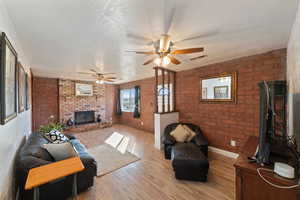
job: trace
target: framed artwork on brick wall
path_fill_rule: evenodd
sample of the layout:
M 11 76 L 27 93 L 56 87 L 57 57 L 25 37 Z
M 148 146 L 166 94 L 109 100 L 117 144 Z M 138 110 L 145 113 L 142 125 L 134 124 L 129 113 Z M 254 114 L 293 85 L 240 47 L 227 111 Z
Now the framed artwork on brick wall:
M 20 113 L 24 111 L 25 111 L 26 105 L 26 74 L 22 65 L 18 61 L 18 112 Z
M 78 96 L 93 96 L 93 85 L 91 84 L 85 84 L 79 83 L 75 83 L 75 95 Z
M 26 72 L 25 79 L 25 85 L 26 83 L 25 87 L 26 101 L 26 105 L 25 103 L 26 110 L 29 110 L 31 107 L 31 79 L 27 73 Z
M 1 62 L 0 69 L 0 116 L 1 120 L 0 121 L 2 125 L 6 123 L 17 116 L 17 53 L 7 38 L 5 33 L 2 33 L 0 42 L 1 48 L 0 47 L 1 53 L 0 51 L 1 59 L 0 57 Z

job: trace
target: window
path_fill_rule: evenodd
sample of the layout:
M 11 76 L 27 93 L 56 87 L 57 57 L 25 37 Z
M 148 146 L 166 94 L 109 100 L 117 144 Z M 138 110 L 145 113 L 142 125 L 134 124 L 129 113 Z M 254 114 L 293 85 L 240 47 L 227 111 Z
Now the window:
M 131 89 L 123 89 L 120 91 L 120 95 L 121 111 L 124 112 L 134 112 L 135 104 L 135 89 L 133 88 Z

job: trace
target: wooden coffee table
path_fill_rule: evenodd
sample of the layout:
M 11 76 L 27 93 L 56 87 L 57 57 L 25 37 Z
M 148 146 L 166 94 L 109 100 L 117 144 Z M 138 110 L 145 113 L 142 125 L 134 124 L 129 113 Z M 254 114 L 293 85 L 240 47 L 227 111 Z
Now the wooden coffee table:
M 77 194 L 77 173 L 85 169 L 79 157 L 75 157 L 56 162 L 38 167 L 31 169 L 30 170 L 28 174 L 25 186 L 25 190 L 35 189 L 34 190 L 34 200 L 38 200 L 39 198 L 39 186 L 64 177 L 74 174 L 73 185 L 73 198 L 75 198 Z

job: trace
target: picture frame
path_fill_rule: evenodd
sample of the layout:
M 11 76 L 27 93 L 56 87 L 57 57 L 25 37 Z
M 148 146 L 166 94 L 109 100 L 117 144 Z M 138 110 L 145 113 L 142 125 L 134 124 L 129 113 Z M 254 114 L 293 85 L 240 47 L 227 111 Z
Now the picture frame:
M 75 83 L 75 95 L 78 96 L 93 96 L 93 85 L 91 84 Z
M 28 74 L 27 72 L 25 76 L 26 84 L 25 89 L 26 93 L 25 91 L 26 95 L 26 105 L 25 103 L 26 110 L 29 110 L 31 107 L 31 79 L 29 75 Z
M 18 63 L 18 96 L 18 113 L 21 113 L 25 111 L 26 107 L 26 74 L 24 69 L 21 63 L 19 61 Z
M 17 53 L 8 39 L 5 33 L 2 32 L 0 40 L 0 53 L 1 57 L 0 58 L 1 65 L 0 66 L 0 122 L 2 125 L 13 119 L 17 116 Z
M 224 99 L 228 98 L 229 95 L 228 90 L 229 92 L 228 86 L 218 86 L 214 87 L 214 98 L 219 99 Z
M 231 72 L 225 72 L 217 74 L 202 76 L 198 77 L 200 78 L 200 83 L 199 85 L 200 87 L 198 91 L 199 97 L 199 103 L 223 103 L 236 104 L 237 102 L 237 96 L 238 80 L 237 82 L 238 77 L 238 73 L 235 71 Z M 227 98 L 223 97 L 219 98 L 219 90 L 225 90 L 225 88 L 218 88 L 224 86 L 228 87 L 227 88 Z

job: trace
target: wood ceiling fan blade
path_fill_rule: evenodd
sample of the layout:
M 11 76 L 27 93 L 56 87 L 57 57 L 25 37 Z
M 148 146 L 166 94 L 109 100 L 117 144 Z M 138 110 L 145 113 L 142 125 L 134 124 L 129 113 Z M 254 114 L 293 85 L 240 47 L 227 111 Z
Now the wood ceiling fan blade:
M 87 72 L 78 72 L 76 73 L 82 74 L 93 75 L 95 73 Z
M 105 77 L 105 79 L 118 79 L 115 77 Z
M 129 31 L 126 35 L 126 36 L 134 39 L 146 41 L 151 42 L 149 41 L 153 42 L 154 41 L 150 38 L 140 35 L 130 32 Z
M 145 62 L 143 65 L 147 65 L 153 62 L 156 58 L 152 58 L 154 59 L 151 59 Z
M 164 2 L 164 8 L 165 6 L 164 15 L 165 13 L 164 18 L 164 34 L 168 34 L 169 33 L 174 21 L 174 18 L 176 9 L 176 5 L 175 1 L 174 4 L 171 8 L 169 3 L 167 6 L 165 0 Z M 166 10 L 167 8 L 171 10 L 169 12 Z
M 171 62 L 174 64 L 179 65 L 181 62 L 174 57 L 169 55 L 168 57 L 169 57 Z
M 190 58 L 191 61 L 199 59 L 206 57 L 208 56 L 206 55 L 200 55 L 202 56 L 193 57 L 195 58 Z
M 217 30 L 212 30 L 201 34 L 195 35 L 195 34 L 191 36 L 184 39 L 179 40 L 174 42 L 175 45 L 179 43 L 180 43 L 193 40 L 202 39 L 216 35 L 219 33 Z
M 156 52 L 154 51 L 125 51 L 128 52 L 133 52 L 137 54 L 148 54 L 146 55 L 156 54 Z
M 105 79 L 103 79 L 103 81 L 110 82 L 115 82 L 115 80 Z
M 183 49 L 175 50 L 172 52 L 170 53 L 174 55 L 179 54 L 183 54 L 198 53 L 204 51 L 204 48 L 200 47 L 202 48 L 193 48 Z
M 89 70 L 95 73 L 98 73 L 96 70 L 92 69 Z

